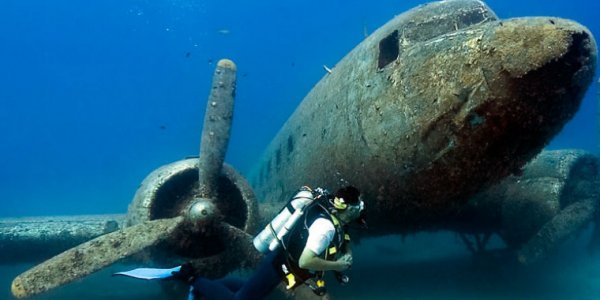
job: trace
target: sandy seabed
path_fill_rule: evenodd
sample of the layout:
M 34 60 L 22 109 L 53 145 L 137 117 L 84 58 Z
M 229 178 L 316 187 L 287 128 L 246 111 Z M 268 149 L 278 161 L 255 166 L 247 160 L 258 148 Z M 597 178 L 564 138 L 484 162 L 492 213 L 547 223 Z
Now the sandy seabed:
M 398 236 L 364 239 L 354 247 L 354 266 L 349 273 L 351 280 L 349 285 L 341 286 L 332 279 L 327 281 L 331 299 L 445 299 L 556 299 L 585 300 L 600 299 L 600 255 L 590 256 L 585 248 L 592 230 L 588 229 L 577 237 L 566 243 L 553 255 L 541 263 L 526 267 L 518 265 L 506 255 L 496 254 L 476 260 L 465 248 L 456 234 L 447 232 L 423 233 L 402 238 Z M 65 300 L 86 299 L 136 300 L 185 299 L 186 287 L 176 283 L 162 284 L 158 282 L 111 276 L 112 273 L 141 266 L 116 264 L 84 279 L 31 299 L 61 299 Z M 0 299 L 14 299 L 10 294 L 10 285 L 12 278 L 31 266 L 30 264 L 0 265 L 0 285 L 4 287 Z M 491 249 L 499 248 L 502 243 L 492 238 Z M 281 298 L 281 294 L 274 292 L 268 300 Z

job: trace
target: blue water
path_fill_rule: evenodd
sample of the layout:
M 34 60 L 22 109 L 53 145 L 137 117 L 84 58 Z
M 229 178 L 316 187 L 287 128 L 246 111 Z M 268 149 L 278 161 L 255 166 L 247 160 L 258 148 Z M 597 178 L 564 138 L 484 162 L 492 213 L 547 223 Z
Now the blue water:
M 234 122 L 227 161 L 243 173 L 247 173 L 276 132 L 308 91 L 324 74 L 323 65 L 332 66 L 363 39 L 365 28 L 369 33 L 396 15 L 424 1 L 375 1 L 374 5 L 363 1 L 227 1 L 101 1 L 97 3 L 5 0 L 0 3 L 0 131 L 3 137 L 0 152 L 0 190 L 3 196 L 0 216 L 125 212 L 128 204 L 141 180 L 156 167 L 198 153 L 204 107 L 216 61 L 224 56 L 234 60 L 240 68 Z M 600 32 L 600 24 L 596 14 L 600 4 L 593 0 L 545 1 L 515 1 L 495 0 L 488 3 L 500 17 L 535 15 L 559 16 L 574 19 L 587 26 L 594 32 Z M 549 147 L 555 148 L 580 148 L 597 152 L 596 87 L 594 83 L 575 118 Z
M 304 1 L 185 1 L 181 0 L 145 1 L 121 0 L 79 1 L 5 0 L 0 2 L 0 126 L 2 140 L 0 151 L 0 191 L 2 195 L 0 217 L 36 215 L 107 213 L 124 213 L 138 185 L 147 174 L 159 166 L 198 152 L 205 103 L 216 61 L 224 57 L 233 59 L 238 65 L 238 83 L 233 130 L 226 161 L 246 175 L 279 128 L 310 89 L 324 74 L 323 65 L 332 66 L 363 39 L 364 30 L 371 32 L 394 16 L 425 1 L 360 1 L 356 0 Z M 579 21 L 600 37 L 600 2 L 593 0 L 492 0 L 486 2 L 502 18 L 533 15 L 559 16 Z M 577 115 L 549 145 L 550 149 L 579 148 L 598 153 L 597 76 Z

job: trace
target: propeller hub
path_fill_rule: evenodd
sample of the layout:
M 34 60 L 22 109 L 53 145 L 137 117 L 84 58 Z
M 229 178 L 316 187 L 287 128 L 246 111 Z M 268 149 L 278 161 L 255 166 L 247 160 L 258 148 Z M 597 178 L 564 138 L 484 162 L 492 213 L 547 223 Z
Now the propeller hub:
M 188 212 L 189 218 L 193 223 L 203 223 L 208 221 L 214 218 L 217 214 L 217 209 L 212 200 L 205 198 L 197 198 L 191 205 Z

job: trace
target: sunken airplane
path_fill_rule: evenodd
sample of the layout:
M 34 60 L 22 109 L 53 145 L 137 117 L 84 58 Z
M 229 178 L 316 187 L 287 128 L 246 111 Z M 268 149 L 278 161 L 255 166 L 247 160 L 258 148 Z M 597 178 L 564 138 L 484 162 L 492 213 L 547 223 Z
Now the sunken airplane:
M 215 72 L 206 112 L 199 157 L 181 160 L 155 170 L 142 182 L 123 222 L 114 217 L 95 225 L 100 236 L 68 250 L 19 275 L 12 283 L 12 293 L 19 298 L 35 295 L 85 276 L 119 260 L 141 253 L 159 263 L 179 263 L 190 260 L 203 275 L 220 276 L 234 269 L 256 263 L 260 256 L 252 244 L 252 235 L 275 215 L 291 194 L 302 185 L 323 186 L 333 190 L 350 182 L 364 192 L 370 228 L 364 235 L 404 234 L 425 230 L 450 229 L 466 234 L 498 234 L 519 253 L 519 259 L 526 263 L 543 257 L 560 241 L 592 220 L 598 205 L 598 159 L 590 154 L 574 151 L 539 152 L 575 113 L 594 74 L 597 52 L 593 36 L 586 28 L 574 22 L 557 18 L 521 18 L 501 20 L 481 1 L 455 0 L 429 3 L 399 15 L 364 40 L 315 85 L 269 145 L 248 182 L 229 165 L 223 163 L 231 124 L 236 71 L 232 61 L 220 60 Z M 530 222 L 518 214 L 530 215 L 523 205 L 538 208 L 544 216 Z M 539 231 L 555 234 L 541 239 Z M 477 240 L 478 247 L 486 244 L 484 237 Z M 520 223 L 505 225 L 511 219 L 518 219 Z M 530 188 L 543 194 L 526 194 Z

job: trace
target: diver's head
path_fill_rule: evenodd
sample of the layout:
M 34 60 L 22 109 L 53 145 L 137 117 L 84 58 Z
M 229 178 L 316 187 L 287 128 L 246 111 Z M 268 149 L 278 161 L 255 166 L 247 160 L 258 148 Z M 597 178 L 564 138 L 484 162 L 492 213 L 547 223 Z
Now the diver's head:
M 352 186 L 348 186 L 338 190 L 335 194 L 332 200 L 332 206 L 335 210 L 338 218 L 345 224 L 348 224 L 355 220 L 362 224 L 366 223 L 365 222 L 364 217 L 364 203 L 360 196 L 360 191 L 356 188 Z

